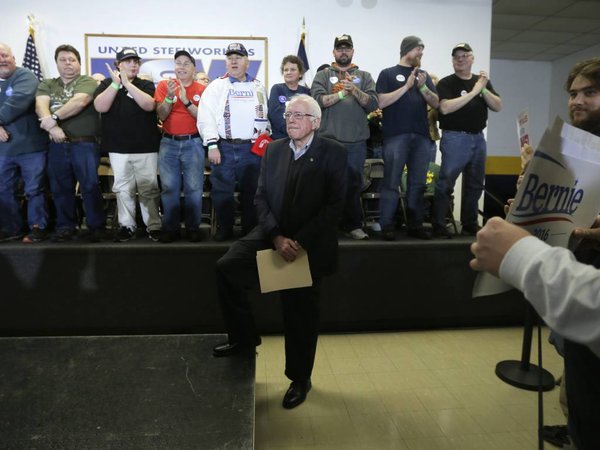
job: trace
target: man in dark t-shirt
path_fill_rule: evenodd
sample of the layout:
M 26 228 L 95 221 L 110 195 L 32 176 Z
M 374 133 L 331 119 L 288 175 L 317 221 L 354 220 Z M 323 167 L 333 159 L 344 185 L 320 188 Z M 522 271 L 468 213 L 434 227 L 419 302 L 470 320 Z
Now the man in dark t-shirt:
M 433 234 L 437 237 L 451 237 L 446 226 L 445 219 L 456 180 L 463 173 L 463 184 L 461 206 L 462 235 L 474 236 L 480 228 L 478 224 L 478 202 L 483 190 L 485 173 L 486 143 L 482 132 L 487 123 L 488 110 L 501 111 L 502 101 L 492 86 L 485 71 L 480 71 L 478 75 L 471 72 L 474 59 L 472 48 L 466 43 L 459 43 L 452 49 L 452 60 L 454 73 L 440 80 L 437 86 L 440 101 L 439 108 L 439 123 L 443 132 L 440 144 L 442 159 L 441 167 L 435 190 L 433 218 Z
M 405 164 L 408 170 L 406 199 L 408 214 L 407 232 L 409 236 L 421 239 L 431 239 L 431 233 L 423 227 L 425 182 L 430 158 L 431 139 L 429 133 L 427 106 L 438 108 L 438 98 L 434 84 L 427 72 L 421 69 L 421 60 L 424 50 L 424 45 L 421 39 L 415 36 L 406 36 L 400 46 L 400 62 L 396 65 L 382 70 L 377 79 L 376 88 L 383 113 L 382 129 L 384 143 L 383 147 L 384 175 L 380 201 L 382 237 L 386 240 L 395 240 L 395 226 L 394 222 L 399 198 L 399 187 Z
M 149 236 L 154 242 L 160 239 L 161 221 L 158 210 L 160 195 L 157 178 L 159 138 L 154 98 L 155 86 L 151 81 L 143 80 L 138 77 L 140 58 L 134 49 L 125 47 L 117 53 L 114 71 L 107 63 L 110 77 L 101 82 L 94 94 L 94 107 L 101 113 L 102 123 L 102 152 L 108 152 L 114 175 L 113 191 L 117 198 L 119 230 L 114 240 L 122 242 L 130 240 L 136 236 L 136 190 L 139 194 L 141 213 Z

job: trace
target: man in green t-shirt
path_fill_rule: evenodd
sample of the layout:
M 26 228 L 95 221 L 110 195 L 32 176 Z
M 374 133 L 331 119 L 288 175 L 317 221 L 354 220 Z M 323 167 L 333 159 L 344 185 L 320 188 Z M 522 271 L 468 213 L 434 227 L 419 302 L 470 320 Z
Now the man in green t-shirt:
M 48 176 L 56 210 L 56 231 L 53 241 L 69 241 L 74 239 L 77 225 L 76 210 L 75 183 L 79 181 L 90 241 L 101 241 L 105 232 L 105 215 L 98 177 L 98 170 L 100 155 L 97 140 L 99 132 L 99 116 L 92 104 L 93 94 L 97 86 L 96 81 L 87 75 L 81 75 L 81 58 L 78 50 L 69 45 L 61 45 L 54 51 L 59 77 L 45 80 L 39 84 L 36 99 L 36 112 L 39 118 L 41 128 L 48 132 L 51 141 L 48 156 Z

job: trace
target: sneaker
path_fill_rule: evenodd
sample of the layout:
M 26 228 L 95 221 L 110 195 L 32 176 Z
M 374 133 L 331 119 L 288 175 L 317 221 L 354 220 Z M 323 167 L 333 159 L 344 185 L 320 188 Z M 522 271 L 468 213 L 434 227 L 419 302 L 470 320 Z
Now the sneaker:
M 66 242 L 71 241 L 74 239 L 75 235 L 75 231 L 70 229 L 64 229 L 57 231 L 52 237 L 52 241 L 55 242 Z
M 100 229 L 94 229 L 89 231 L 87 238 L 90 243 L 97 243 L 106 240 L 107 236 L 106 229 L 102 228 L 98 228 Z
M 148 233 L 148 237 L 154 242 L 159 242 L 160 238 L 161 240 L 162 231 L 160 230 L 149 230 Z
M 407 233 L 408 236 L 424 240 L 431 240 L 432 236 L 431 232 L 422 227 L 418 227 L 420 228 L 413 228 L 408 230 Z
M 463 226 L 461 231 L 461 235 L 466 236 L 475 236 L 477 233 L 481 228 L 478 224 L 468 224 Z
M 21 240 L 23 237 L 23 233 L 19 232 L 8 232 L 4 230 L 0 230 L 0 242 L 7 242 L 15 240 Z
M 394 228 L 392 227 L 387 227 L 383 228 L 382 233 L 381 235 L 384 240 L 389 241 L 394 241 L 396 238 L 396 232 Z
M 200 230 L 191 230 L 187 232 L 187 238 L 189 242 L 196 243 L 201 241 L 202 239 L 202 234 Z
M 571 444 L 570 438 L 568 432 L 567 425 L 556 425 L 550 426 L 546 425 L 542 427 L 542 435 L 543 439 L 551 444 L 560 448 L 564 448 L 566 446 Z
M 233 235 L 233 229 L 218 228 L 216 232 L 213 237 L 213 241 L 221 242 L 229 239 L 234 236 Z
M 451 239 L 451 235 L 446 226 L 435 224 L 432 227 L 432 233 L 434 237 L 439 238 Z
M 353 230 L 351 230 L 348 234 L 348 236 L 355 240 L 368 240 L 369 238 L 368 234 L 361 229 L 361 228 L 357 228 Z
M 135 239 L 136 235 L 135 236 L 135 231 L 127 227 L 123 226 L 118 230 L 118 231 L 115 236 L 114 240 L 116 241 L 114 242 L 126 242 L 130 240 Z
M 173 231 L 163 230 L 160 236 L 160 242 L 163 243 L 170 243 L 180 239 L 180 233 L 176 231 Z
M 370 227 L 373 232 L 379 233 L 383 230 L 378 222 L 373 222 Z
M 22 241 L 24 243 L 37 243 L 42 241 L 47 238 L 47 231 L 39 227 L 39 225 L 34 225 L 31 230 L 29 234 L 24 237 Z

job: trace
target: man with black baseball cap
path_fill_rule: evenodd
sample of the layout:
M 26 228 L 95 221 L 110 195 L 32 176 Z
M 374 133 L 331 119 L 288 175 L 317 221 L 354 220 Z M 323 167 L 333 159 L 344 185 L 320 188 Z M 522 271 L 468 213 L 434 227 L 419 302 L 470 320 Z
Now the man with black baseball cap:
M 312 84 L 311 94 L 320 105 L 323 111 L 321 126 L 319 132 L 320 136 L 334 139 L 345 146 L 347 155 L 347 184 L 346 197 L 342 219 L 342 227 L 351 238 L 358 240 L 369 239 L 362 227 L 362 210 L 360 196 L 363 184 L 363 173 L 367 147 L 366 142 L 370 135 L 367 114 L 377 109 L 377 97 L 374 81 L 370 73 L 359 69 L 352 61 L 354 51 L 352 37 L 346 33 L 334 38 L 333 56 L 335 60 L 329 68 L 317 72 Z
M 110 77 L 102 81 L 94 93 L 94 108 L 101 113 L 102 125 L 102 150 L 109 153 L 110 162 L 114 173 L 113 191 L 117 198 L 118 218 L 120 228 L 115 237 L 115 241 L 124 242 L 136 237 L 136 191 L 138 192 L 141 212 L 149 237 L 154 241 L 158 241 L 160 237 L 161 221 L 159 213 L 159 202 L 160 194 L 157 177 L 157 169 L 159 138 L 154 98 L 155 87 L 153 83 L 139 78 L 140 58 L 134 47 L 123 47 L 116 55 L 115 70 L 106 64 Z
M 440 127 L 443 131 L 440 143 L 442 158 L 440 171 L 435 190 L 432 225 L 434 236 L 446 238 L 450 237 L 445 220 L 454 186 L 459 175 L 463 174 L 461 209 L 462 235 L 474 236 L 480 228 L 478 224 L 478 202 L 483 190 L 485 174 L 486 142 L 482 131 L 487 125 L 488 110 L 501 111 L 502 102 L 488 78 L 488 73 L 482 70 L 477 75 L 471 72 L 474 59 L 472 47 L 467 43 L 463 42 L 454 46 L 451 53 L 454 73 L 440 80 L 437 86 L 440 99 L 439 112 Z
M 406 36 L 400 44 L 400 64 L 384 69 L 379 75 L 376 86 L 379 97 L 379 107 L 383 109 L 383 128 L 384 146 L 383 150 L 384 168 L 384 177 L 380 200 L 382 236 L 385 240 L 395 240 L 395 226 L 394 221 L 398 204 L 400 183 L 405 164 L 408 170 L 406 200 L 408 212 L 407 234 L 420 239 L 431 239 L 431 233 L 423 227 L 424 213 L 424 199 L 426 176 L 430 158 L 431 140 L 427 112 L 427 106 L 438 108 L 438 98 L 434 84 L 428 73 L 420 68 L 424 47 L 423 41 L 418 36 Z
M 234 190 L 237 182 L 240 194 L 242 233 L 247 234 L 257 223 L 256 211 L 253 203 L 258 181 L 261 157 L 251 151 L 253 142 L 262 134 L 270 134 L 270 128 L 267 116 L 267 97 L 265 88 L 261 82 L 250 75 L 247 71 L 249 67 L 248 52 L 243 43 L 232 43 L 225 49 L 227 73 L 209 84 L 203 94 L 198 109 L 197 127 L 203 137 L 204 145 L 208 147 L 208 158 L 211 165 L 211 196 L 216 216 L 218 228 L 212 239 L 219 241 L 230 239 L 233 235 L 235 201 Z
M 195 60 L 187 50 L 180 50 L 175 53 L 175 79 L 163 80 L 158 83 L 154 96 L 157 106 L 157 114 L 162 123 L 163 134 L 159 151 L 159 168 L 161 180 L 161 195 L 163 214 L 163 229 L 160 240 L 166 244 L 180 238 L 181 218 L 180 203 L 182 186 L 184 191 L 185 224 L 187 240 L 197 243 L 201 238 L 199 227 L 201 222 L 204 167 L 205 156 L 201 138 L 196 126 L 198 104 L 205 87 L 201 84 L 195 81 Z

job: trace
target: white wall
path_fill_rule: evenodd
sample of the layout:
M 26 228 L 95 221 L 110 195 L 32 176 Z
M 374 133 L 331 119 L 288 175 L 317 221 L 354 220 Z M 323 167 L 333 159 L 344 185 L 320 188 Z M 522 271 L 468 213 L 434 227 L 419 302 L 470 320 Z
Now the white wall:
M 442 76 L 452 73 L 450 52 L 455 43 L 466 41 L 472 45 L 477 55 L 477 69 L 488 69 L 491 26 L 491 0 L 306 0 L 302 2 L 290 3 L 274 0 L 251 2 L 244 0 L 230 0 L 226 2 L 201 0 L 182 3 L 149 0 L 141 3 L 118 0 L 106 0 L 89 4 L 74 0 L 51 2 L 39 0 L 5 1 L 2 8 L 3 27 L 0 39 L 12 47 L 19 63 L 23 54 L 27 35 L 26 16 L 32 12 L 40 23 L 39 41 L 52 76 L 57 76 L 52 53 L 59 44 L 68 43 L 75 46 L 84 55 L 84 33 L 198 36 L 255 36 L 268 38 L 269 62 L 269 85 L 281 81 L 279 65 L 283 56 L 297 51 L 300 27 L 304 16 L 307 24 L 309 61 L 314 68 L 325 62 L 331 62 L 334 36 L 345 33 L 351 34 L 355 44 L 354 62 L 377 78 L 379 71 L 398 62 L 400 42 L 405 35 L 415 34 L 422 38 L 426 46 L 423 61 L 423 69 Z M 464 23 L 468 16 L 468 27 Z
M 570 70 L 574 64 L 585 59 L 600 56 L 600 44 L 586 50 L 552 62 L 515 61 L 511 60 L 491 60 L 491 78 L 494 85 L 502 96 L 503 102 L 503 110 L 499 113 L 490 113 L 487 132 L 488 140 L 488 154 L 495 156 L 519 156 L 519 145 L 517 136 L 516 117 L 525 108 L 529 108 L 531 124 L 530 131 L 532 144 L 535 148 L 547 127 L 550 126 L 557 115 L 568 121 L 568 112 L 567 105 L 568 95 L 564 88 L 564 84 Z
M 551 92 L 551 99 L 549 109 L 549 120 L 553 120 L 556 115 L 560 115 L 563 119 L 568 120 L 568 112 L 567 105 L 568 95 L 564 87 L 565 82 L 571 69 L 576 63 L 589 58 L 600 56 L 600 45 L 598 45 L 561 59 L 554 63 L 552 69 Z
M 519 113 L 527 108 L 530 116 L 530 141 L 535 148 L 548 125 L 548 114 L 550 102 L 551 78 L 552 66 L 550 62 L 537 62 L 502 60 L 491 60 L 490 78 L 494 87 L 502 97 L 503 108 L 499 113 L 489 112 L 487 136 L 488 144 L 488 155 L 497 156 L 519 156 L 520 145 L 518 138 L 516 121 Z

